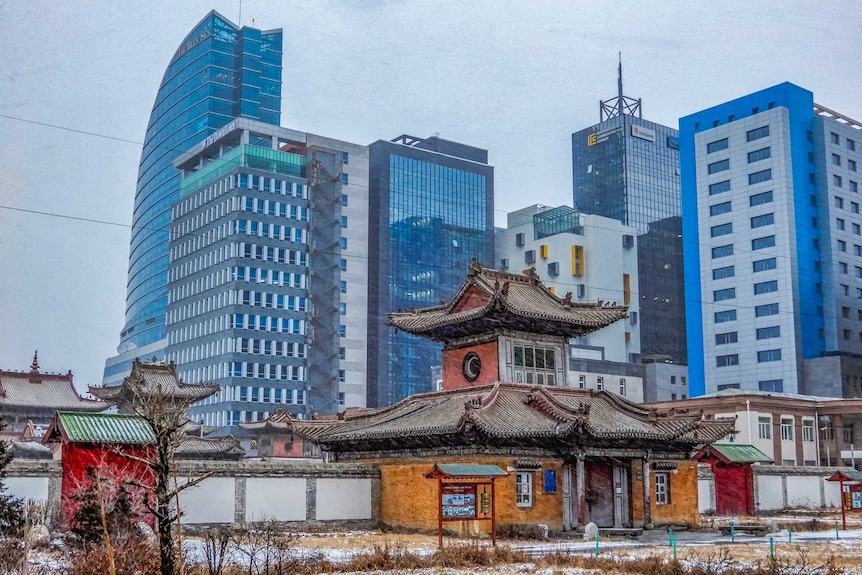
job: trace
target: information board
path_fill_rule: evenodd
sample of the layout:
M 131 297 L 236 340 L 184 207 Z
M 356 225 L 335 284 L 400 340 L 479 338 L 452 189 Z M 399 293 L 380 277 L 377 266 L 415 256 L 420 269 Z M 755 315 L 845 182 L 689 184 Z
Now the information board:
M 442 514 L 443 518 L 476 518 L 476 484 L 443 484 L 441 496 Z

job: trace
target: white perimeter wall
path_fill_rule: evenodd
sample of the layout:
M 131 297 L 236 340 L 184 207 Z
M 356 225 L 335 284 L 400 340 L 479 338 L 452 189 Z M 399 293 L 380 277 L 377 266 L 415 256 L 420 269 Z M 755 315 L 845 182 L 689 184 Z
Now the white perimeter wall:
M 273 519 L 279 521 L 301 521 L 306 519 L 306 494 L 307 480 L 303 478 L 247 478 L 246 483 L 246 521 L 258 521 L 266 519 Z M 337 520 L 343 517 L 332 517 Z
M 187 524 L 212 523 L 234 523 L 235 491 L 235 478 L 211 477 L 192 487 L 186 489 L 181 492 L 179 498 L 182 511 L 182 523 Z
M 6 477 L 3 482 L 7 489 L 7 493 L 13 497 L 28 501 L 44 502 L 48 501 L 49 495 L 49 477 Z
M 322 478 L 317 480 L 317 501 L 316 520 L 355 519 L 372 519 L 371 499 L 372 489 L 371 479 L 350 479 Z

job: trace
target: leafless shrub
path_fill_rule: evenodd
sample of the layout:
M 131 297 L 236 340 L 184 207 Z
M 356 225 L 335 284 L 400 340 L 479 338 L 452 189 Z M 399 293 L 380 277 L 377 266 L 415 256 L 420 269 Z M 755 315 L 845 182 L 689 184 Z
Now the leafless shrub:
M 688 571 L 693 575 L 725 575 L 738 572 L 738 566 L 735 561 L 729 548 L 725 546 L 703 551 L 691 551 L 688 555 L 686 562 L 688 566 Z
M 126 537 L 112 541 L 113 557 L 109 556 L 107 548 L 102 545 L 94 545 L 84 551 L 74 553 L 67 571 L 67 575 L 103 575 L 111 570 L 111 561 L 118 574 L 155 575 L 160 574 L 160 564 L 158 550 L 155 546 L 146 543 L 137 538 L 131 537 Z
M 205 563 L 208 575 L 222 575 L 224 569 L 228 551 L 231 541 L 232 533 L 230 529 L 226 527 L 217 527 L 219 528 L 205 531 L 203 542 L 203 547 Z
M 301 558 L 294 549 L 297 538 L 296 534 L 285 532 L 279 523 L 272 519 L 265 519 L 256 522 L 243 524 L 235 530 L 231 539 L 232 548 L 239 554 L 246 557 L 248 566 L 247 571 L 248 575 L 281 575 L 294 571 L 302 563 Z
M 20 573 L 23 566 L 25 554 L 25 548 L 23 539 L 8 537 L 4 537 L 0 539 L 0 574 L 9 575 Z

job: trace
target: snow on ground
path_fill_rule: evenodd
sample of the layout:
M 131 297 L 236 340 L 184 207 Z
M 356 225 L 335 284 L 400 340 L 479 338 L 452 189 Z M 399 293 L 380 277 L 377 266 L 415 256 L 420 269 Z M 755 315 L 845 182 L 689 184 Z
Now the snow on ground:
M 802 548 L 815 560 L 823 561 L 831 555 L 851 574 L 862 574 L 862 516 L 857 516 L 847 523 L 850 529 L 835 531 L 834 527 L 821 531 L 775 531 L 764 536 L 737 533 L 733 544 L 730 535 L 722 535 L 717 529 L 685 530 L 676 533 L 677 557 L 684 562 L 697 562 L 725 548 L 735 560 L 747 562 L 766 561 L 770 552 L 770 540 L 776 553 L 785 557 L 794 557 Z M 297 533 L 291 547 L 296 556 L 321 558 L 336 563 L 342 563 L 359 554 L 386 547 L 396 553 L 401 552 L 428 555 L 437 550 L 437 537 L 433 535 L 392 533 L 373 531 L 352 531 L 324 533 Z M 621 559 L 635 559 L 658 555 L 669 559 L 673 553 L 668 530 L 656 528 L 637 538 L 608 539 L 600 533 L 599 556 Z M 498 540 L 498 545 L 523 552 L 536 557 L 553 554 L 595 554 L 597 542 L 572 536 L 544 541 L 526 540 Z M 542 568 L 530 563 L 483 568 L 457 569 L 432 568 L 396 572 L 414 575 L 455 575 L 497 573 L 508 575 L 527 573 L 578 575 L 586 571 L 564 567 Z M 203 538 L 186 537 L 183 547 L 188 558 L 203 562 L 205 557 Z M 43 564 L 50 572 L 52 566 L 63 566 L 58 555 L 43 551 L 31 555 L 31 565 Z M 810 522 L 814 516 L 790 514 L 768 518 L 775 525 L 794 521 L 798 523 Z M 249 551 L 230 548 L 228 562 L 248 566 Z M 469 545 L 491 545 L 489 540 L 469 540 L 445 537 L 444 546 Z M 817 515 L 818 525 L 824 527 L 835 524 L 832 515 Z M 729 518 L 713 518 L 713 525 L 726 525 Z M 758 523 L 765 523 L 764 517 Z

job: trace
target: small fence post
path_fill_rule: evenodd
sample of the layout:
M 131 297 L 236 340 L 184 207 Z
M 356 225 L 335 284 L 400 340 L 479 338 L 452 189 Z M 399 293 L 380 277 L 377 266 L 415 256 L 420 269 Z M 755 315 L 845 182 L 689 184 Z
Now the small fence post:
M 787 532 L 788 530 L 788 542 L 791 543 L 792 543 L 792 525 L 788 525 Z
M 600 534 L 599 529 L 596 530 L 595 547 L 595 555 L 598 556 L 599 554 L 599 542 Z
M 678 559 L 677 558 L 677 539 L 675 534 L 672 535 L 673 556 L 674 560 Z
M 839 538 L 839 532 L 838 523 L 839 522 L 835 521 L 835 537 L 837 541 Z
M 770 551 L 769 552 L 769 557 L 774 560 L 775 557 L 774 552 L 774 544 L 773 537 L 770 537 L 769 540 Z
M 735 541 L 735 528 L 733 524 L 731 522 L 730 528 L 731 542 L 734 543 Z

